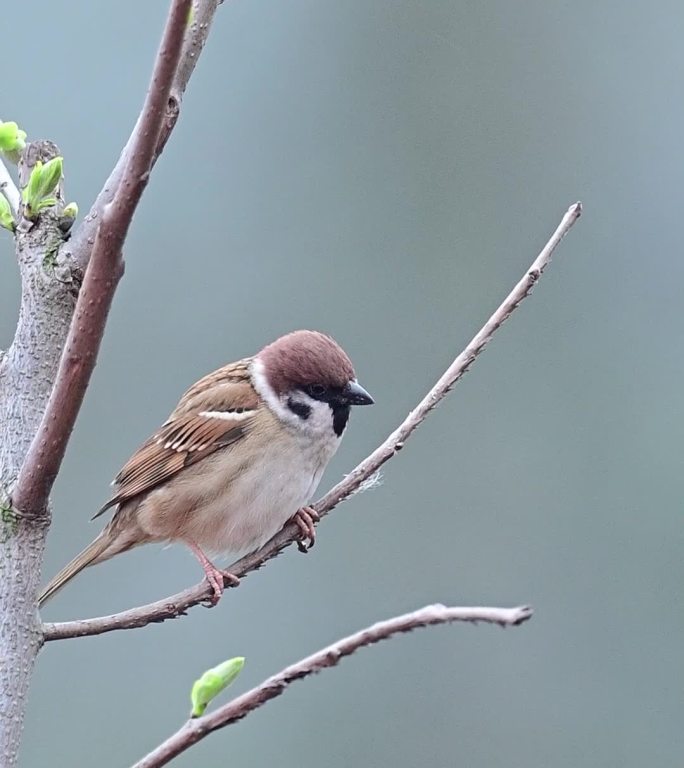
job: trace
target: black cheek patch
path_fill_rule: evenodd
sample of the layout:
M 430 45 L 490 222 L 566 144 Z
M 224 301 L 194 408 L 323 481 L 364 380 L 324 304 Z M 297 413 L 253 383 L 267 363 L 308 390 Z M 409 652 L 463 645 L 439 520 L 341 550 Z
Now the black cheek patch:
M 350 405 L 333 405 L 331 402 L 330 406 L 333 414 L 333 428 L 336 435 L 340 437 L 344 431 L 348 421 L 350 413 Z
M 287 403 L 287 407 L 300 418 L 303 420 L 307 420 L 311 413 L 311 407 L 304 403 L 296 401 L 291 398 L 288 398 Z

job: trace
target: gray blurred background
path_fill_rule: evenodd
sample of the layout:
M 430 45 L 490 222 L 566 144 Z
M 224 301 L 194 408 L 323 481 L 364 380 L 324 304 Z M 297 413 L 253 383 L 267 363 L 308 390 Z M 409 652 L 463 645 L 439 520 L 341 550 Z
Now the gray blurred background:
M 245 655 L 248 663 L 233 690 L 236 694 L 305 654 L 370 622 L 435 601 L 457 604 L 534 604 L 535 619 L 519 630 L 461 626 L 425 630 L 361 652 L 333 670 L 300 684 L 238 725 L 209 738 L 173 764 L 180 766 L 466 766 L 474 768 L 681 766 L 684 755 L 684 527 L 682 519 L 682 283 L 681 224 L 684 10 L 680 2 L 467 2 L 388 0 L 233 0 L 224 4 L 184 103 L 182 118 L 148 188 L 128 239 L 126 275 L 118 291 L 99 363 L 54 493 L 55 518 L 43 573 L 47 579 L 92 538 L 100 526 L 87 520 L 107 497 L 109 481 L 129 455 L 164 419 L 183 390 L 200 375 L 298 326 L 328 330 L 346 347 L 378 405 L 355 412 L 345 442 L 322 482 L 324 491 L 376 445 L 408 412 L 522 274 L 572 201 L 582 199 L 586 211 L 537 289 L 456 389 L 383 472 L 383 486 L 343 504 L 320 528 L 318 546 L 305 558 L 293 549 L 229 593 L 218 608 L 142 630 L 52 644 L 41 653 L 32 690 L 23 751 L 23 766 L 127 766 L 177 727 L 189 712 L 188 691 L 198 673 L 228 656 Z M 26 12 L 37 23 L 3 21 L 1 119 L 16 119 L 33 138 L 52 138 L 66 155 L 67 196 L 86 210 L 115 160 L 141 106 L 167 2 L 70 3 L 36 0 Z M 102 614 L 156 599 L 198 581 L 201 573 L 189 552 L 147 547 L 85 573 L 46 608 L 51 621 Z M 0 347 L 11 340 L 19 297 L 10 237 L 0 238 Z

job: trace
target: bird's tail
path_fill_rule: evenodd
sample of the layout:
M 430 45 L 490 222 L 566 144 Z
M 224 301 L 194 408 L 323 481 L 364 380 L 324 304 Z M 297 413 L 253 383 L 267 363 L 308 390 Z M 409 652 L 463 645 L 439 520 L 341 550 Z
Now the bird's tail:
M 41 592 L 38 598 L 38 604 L 40 608 L 75 576 L 87 567 L 104 561 L 119 553 L 127 550 L 134 546 L 134 542 L 121 536 L 117 536 L 108 525 L 91 543 L 56 575 Z

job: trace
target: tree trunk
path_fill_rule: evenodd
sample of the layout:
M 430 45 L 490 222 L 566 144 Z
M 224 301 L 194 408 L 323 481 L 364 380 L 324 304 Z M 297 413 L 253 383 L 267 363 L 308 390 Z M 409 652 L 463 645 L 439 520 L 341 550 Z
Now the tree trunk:
M 11 505 L 12 489 L 25 456 L 38 429 L 53 383 L 73 312 L 81 274 L 59 250 L 66 237 L 51 209 L 33 223 L 22 221 L 16 236 L 16 248 L 22 283 L 21 305 L 15 337 L 6 354 L 0 353 L 0 764 L 5 768 L 16 766 L 31 673 L 42 639 L 36 604 L 45 540 L 50 521 L 48 509 L 16 510 Z M 23 183 L 37 159 L 46 160 L 60 153 L 51 142 L 39 142 L 28 146 L 20 173 Z

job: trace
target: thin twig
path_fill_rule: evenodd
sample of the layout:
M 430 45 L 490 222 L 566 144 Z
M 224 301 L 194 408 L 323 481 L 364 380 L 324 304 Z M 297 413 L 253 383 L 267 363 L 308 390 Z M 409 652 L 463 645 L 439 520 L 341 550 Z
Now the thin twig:
M 13 505 L 23 514 L 39 516 L 43 513 L 94 367 L 114 293 L 123 271 L 122 247 L 139 200 L 147 184 L 154 154 L 160 134 L 171 87 L 179 61 L 192 0 L 173 0 L 154 67 L 150 84 L 130 154 L 114 200 L 103 211 L 61 359 L 55 383 L 40 426 L 21 469 L 13 495 Z
M 16 217 L 20 208 L 21 198 L 20 193 L 3 160 L 0 158 L 0 192 L 4 195 L 8 202 L 14 216 Z
M 522 278 L 487 322 L 417 406 L 388 438 L 341 481 L 314 505 L 321 516 L 325 516 L 338 504 L 349 497 L 388 460 L 398 452 L 411 434 L 465 373 L 498 329 L 530 292 L 547 266 L 556 247 L 581 214 L 582 208 L 579 202 L 570 207 L 546 245 Z M 101 634 L 110 631 L 135 628 L 181 616 L 191 607 L 207 600 L 212 592 L 205 581 L 175 595 L 156 602 L 104 617 L 43 625 L 45 641 Z M 294 524 L 288 524 L 257 552 L 242 558 L 230 567 L 230 572 L 242 576 L 261 567 L 264 563 L 276 556 L 297 538 L 299 528 Z
M 341 659 L 352 654 L 360 648 L 372 645 L 399 633 L 406 633 L 418 628 L 460 621 L 473 623 L 484 622 L 498 624 L 503 627 L 518 626 L 532 617 L 532 608 L 520 607 L 508 609 L 480 607 L 469 608 L 447 607 L 437 604 L 375 624 L 336 642 L 279 672 L 254 688 L 208 714 L 187 721 L 180 729 L 131 768 L 159 768 L 214 731 L 238 721 L 270 700 L 282 694 L 293 681 L 302 679 L 338 664 Z
M 208 37 L 213 19 L 222 0 L 194 0 L 192 22 L 186 33 L 180 59 L 170 90 L 160 133 L 150 166 L 152 168 L 161 154 L 179 117 L 183 96 Z M 122 178 L 127 162 L 140 129 L 143 116 L 142 111 L 129 139 L 113 169 L 87 215 L 73 234 L 68 247 L 77 263 L 84 269 L 90 256 L 90 247 L 96 232 L 100 218 L 107 204 L 111 202 Z

